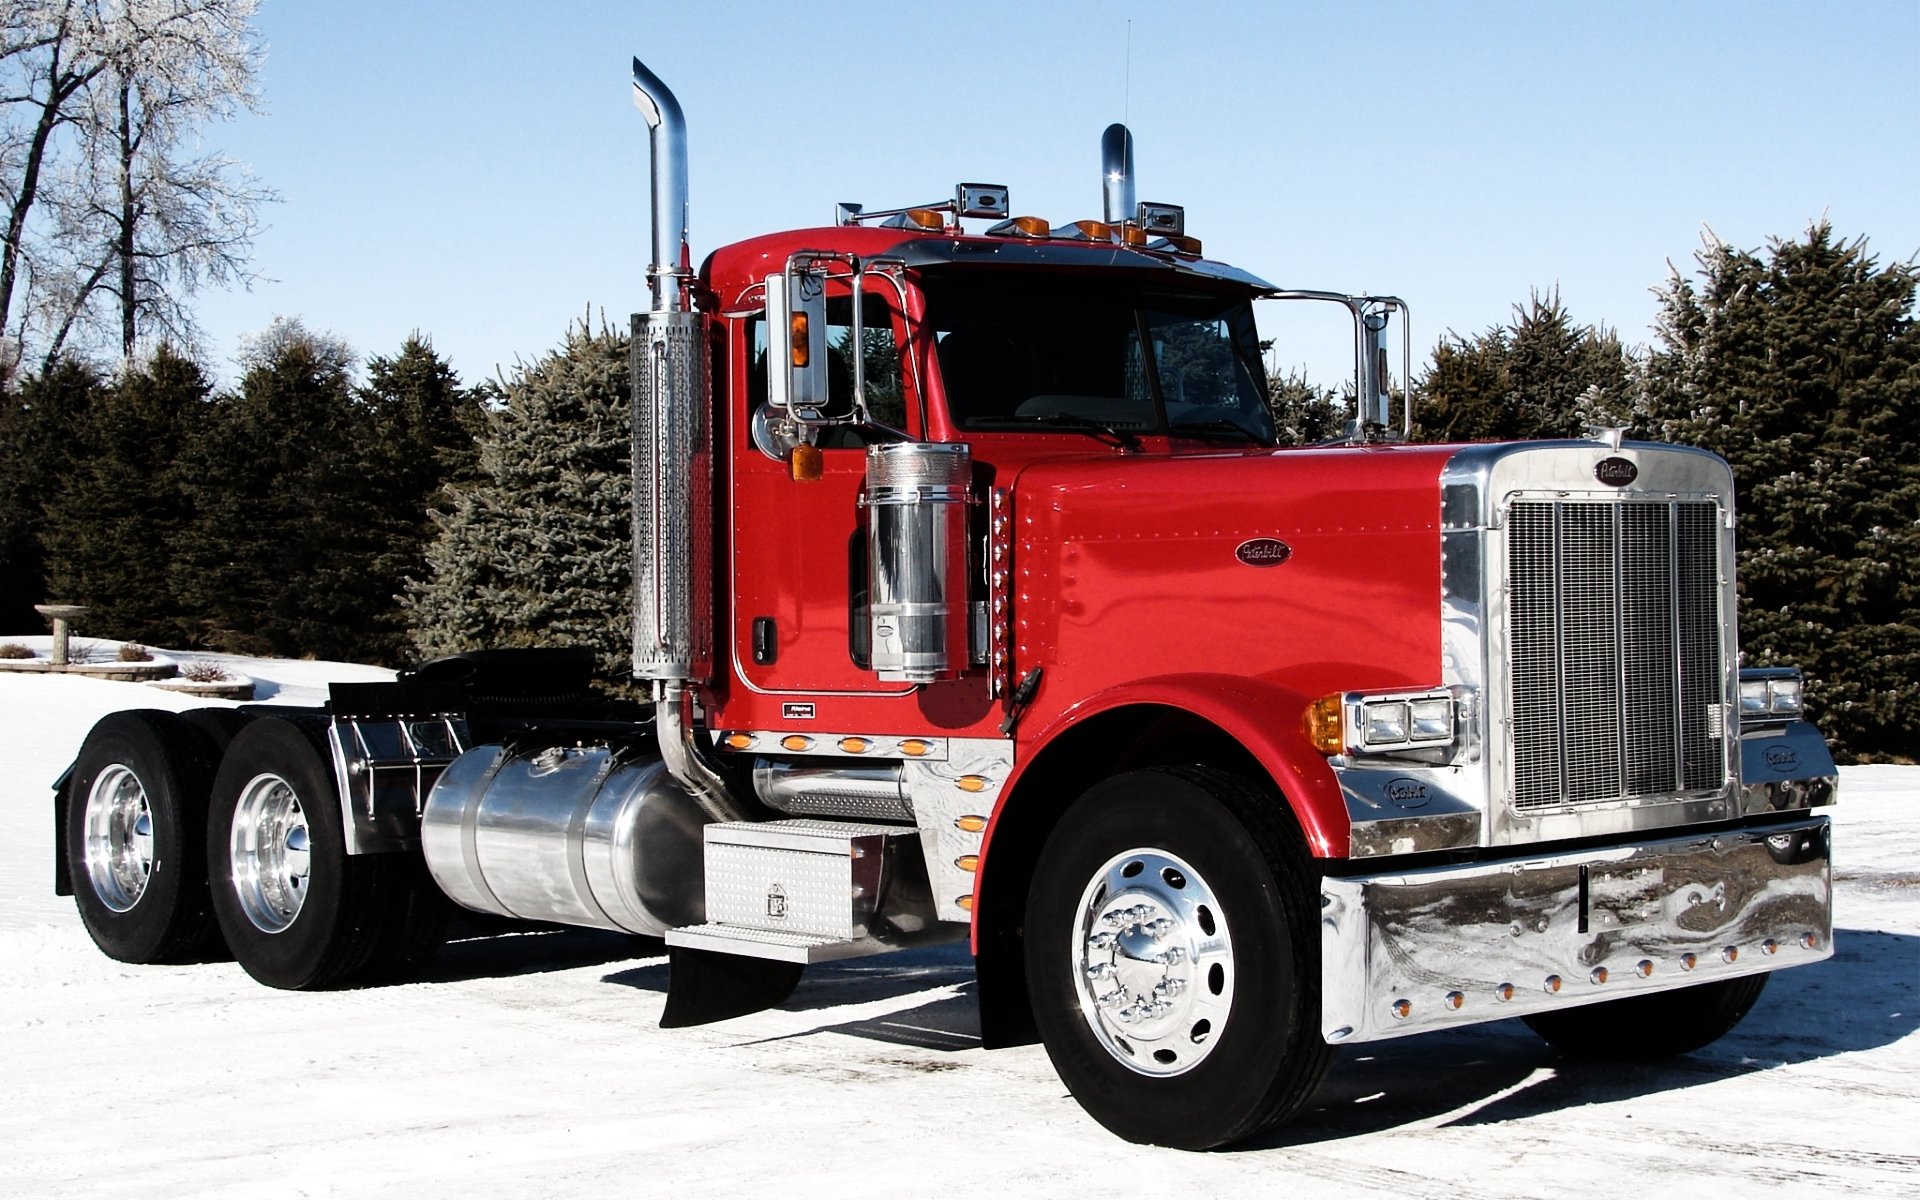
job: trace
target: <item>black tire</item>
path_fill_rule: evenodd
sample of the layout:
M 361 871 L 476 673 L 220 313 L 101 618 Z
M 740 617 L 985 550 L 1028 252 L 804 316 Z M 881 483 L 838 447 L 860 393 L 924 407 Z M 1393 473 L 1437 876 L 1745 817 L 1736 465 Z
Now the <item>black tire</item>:
M 324 742 L 324 719 L 259 717 L 234 736 L 213 783 L 206 842 L 214 911 L 235 958 L 256 981 L 278 988 L 308 991 L 344 982 L 366 965 L 380 938 L 388 872 L 383 856 L 347 855 L 337 792 Z
M 1333 1056 L 1319 1032 L 1319 939 L 1314 868 L 1282 800 L 1217 769 L 1190 767 L 1137 771 L 1116 776 L 1093 787 L 1067 811 L 1043 848 L 1028 898 L 1024 951 L 1035 1020 L 1051 1061 L 1076 1100 L 1102 1125 L 1129 1141 L 1191 1149 L 1214 1148 L 1257 1135 L 1282 1123 L 1309 1100 Z M 1145 957 L 1157 947 L 1180 950 L 1168 963 Z
M 1700 1049 L 1724 1036 L 1746 1016 L 1761 994 L 1770 975 L 1759 974 L 1524 1017 L 1525 1023 L 1549 1044 L 1566 1053 L 1582 1057 L 1621 1062 L 1659 1062 Z
M 253 715 L 230 708 L 209 707 L 185 711 L 179 714 L 180 719 L 191 725 L 208 737 L 219 755 L 223 755 L 237 733 L 254 719 Z
M 91 730 L 77 758 L 67 794 L 65 838 L 68 870 L 79 915 L 96 945 L 112 959 L 132 963 L 195 961 L 217 950 L 218 935 L 210 903 L 205 852 L 206 803 L 214 773 L 215 754 L 204 736 L 169 711 L 130 709 L 105 716 Z

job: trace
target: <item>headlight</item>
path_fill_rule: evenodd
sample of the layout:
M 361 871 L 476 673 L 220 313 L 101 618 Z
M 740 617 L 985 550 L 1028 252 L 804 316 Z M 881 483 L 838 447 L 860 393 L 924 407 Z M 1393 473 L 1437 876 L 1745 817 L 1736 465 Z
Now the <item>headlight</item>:
M 1326 755 L 1382 753 L 1451 747 L 1455 739 L 1455 701 L 1449 693 L 1379 694 L 1342 693 L 1323 697 L 1307 708 L 1306 729 L 1314 746 Z
M 1742 718 L 1756 721 L 1796 719 L 1802 714 L 1802 677 L 1798 668 L 1775 668 L 1742 669 L 1739 684 L 1739 707 Z

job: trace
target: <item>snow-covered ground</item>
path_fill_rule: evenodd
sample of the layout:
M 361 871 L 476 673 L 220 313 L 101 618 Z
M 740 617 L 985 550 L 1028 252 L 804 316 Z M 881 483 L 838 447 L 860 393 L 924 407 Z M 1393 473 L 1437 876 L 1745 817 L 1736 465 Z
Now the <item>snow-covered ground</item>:
M 133 968 L 95 951 L 68 902 L 51 894 L 51 785 L 98 716 L 124 706 L 180 709 L 208 702 L 142 686 L 71 677 L 0 674 L 0 1141 L 0 1196 L 501 1196 L 1241 1196 L 1552 1197 L 1649 1194 L 1920 1195 L 1920 768 L 1846 768 L 1836 809 L 1837 955 L 1829 963 L 1780 973 L 1743 1026 L 1711 1048 L 1670 1065 L 1616 1068 L 1562 1059 L 1516 1021 L 1344 1050 L 1308 1113 L 1273 1139 L 1228 1153 L 1198 1155 L 1124 1145 L 1082 1115 L 1037 1049 L 979 1050 L 969 962 L 962 947 L 815 968 L 781 1009 L 694 1030 L 661 1031 L 666 960 L 634 957 L 633 941 L 584 931 L 526 934 L 456 941 L 423 983 L 334 993 L 284 993 L 257 986 L 232 964 Z M 221 659 L 259 681 L 261 699 L 318 704 L 328 679 L 381 678 L 383 671 L 337 664 Z

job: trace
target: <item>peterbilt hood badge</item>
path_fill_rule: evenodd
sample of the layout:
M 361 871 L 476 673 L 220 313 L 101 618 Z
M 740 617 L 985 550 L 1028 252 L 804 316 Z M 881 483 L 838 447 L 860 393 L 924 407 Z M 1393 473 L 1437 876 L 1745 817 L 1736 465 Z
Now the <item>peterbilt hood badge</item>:
M 1599 461 L 1594 468 L 1594 475 L 1600 483 L 1613 487 L 1624 487 L 1634 482 L 1638 473 L 1636 465 L 1627 459 L 1615 456 L 1611 456 Z
M 1256 538 L 1242 543 L 1236 548 L 1235 555 L 1238 560 L 1247 565 L 1257 567 L 1269 567 L 1283 564 L 1291 558 L 1292 550 L 1286 542 L 1271 538 Z

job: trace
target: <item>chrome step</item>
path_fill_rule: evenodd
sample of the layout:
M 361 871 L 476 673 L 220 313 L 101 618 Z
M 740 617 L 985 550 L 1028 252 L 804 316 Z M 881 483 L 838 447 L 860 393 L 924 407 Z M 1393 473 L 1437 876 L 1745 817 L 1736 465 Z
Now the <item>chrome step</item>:
M 670 930 L 664 937 L 670 946 L 710 951 L 803 964 L 812 964 L 879 954 L 961 938 L 967 933 L 966 926 L 939 925 L 915 936 L 888 940 L 874 937 L 846 940 L 820 935 L 749 928 L 716 923 Z

